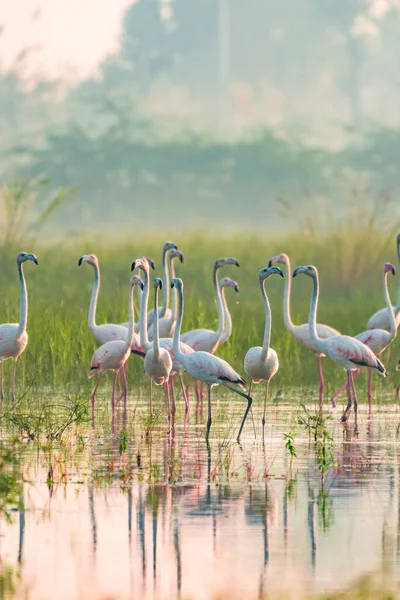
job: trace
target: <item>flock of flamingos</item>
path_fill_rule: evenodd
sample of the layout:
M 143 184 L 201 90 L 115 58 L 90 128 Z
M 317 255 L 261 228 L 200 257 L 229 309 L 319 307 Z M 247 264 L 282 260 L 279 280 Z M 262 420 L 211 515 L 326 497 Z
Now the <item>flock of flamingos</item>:
M 354 337 L 343 335 L 327 325 L 317 323 L 319 288 L 318 272 L 316 266 L 299 266 L 293 272 L 293 279 L 302 273 L 312 279 L 313 287 L 308 324 L 297 325 L 293 324 L 290 313 L 291 269 L 289 258 L 286 254 L 279 254 L 270 259 L 267 267 L 260 270 L 258 277 L 265 313 L 265 326 L 262 346 L 251 347 L 244 357 L 244 369 L 251 382 L 247 393 L 245 389 L 246 382 L 227 362 L 215 355 L 218 346 L 230 337 L 232 324 L 225 297 L 225 288 L 230 287 L 238 292 L 238 284 L 227 276 L 218 281 L 218 271 L 229 264 L 239 266 L 235 258 L 219 258 L 214 264 L 213 281 L 218 307 L 219 325 L 217 330 L 197 329 L 181 333 L 184 304 L 184 287 L 181 279 L 175 277 L 174 259 L 184 260 L 175 243 L 166 242 L 162 252 L 163 280 L 155 278 L 152 285 L 155 308 L 148 311 L 150 284 L 150 269 L 154 269 L 153 260 L 144 257 L 136 259 L 131 266 L 131 271 L 143 272 L 143 281 L 137 274 L 131 277 L 129 287 L 129 322 L 119 324 L 96 324 L 96 310 L 100 284 L 100 271 L 97 257 L 93 254 L 81 256 L 77 265 L 87 263 L 94 268 L 94 283 L 90 302 L 88 322 L 89 329 L 99 347 L 93 355 L 90 366 L 89 377 L 99 375 L 91 396 L 93 417 L 97 389 L 104 373 L 110 370 L 114 372 L 112 396 L 112 410 L 122 398 L 126 404 L 127 396 L 126 368 L 129 356 L 133 353 L 144 358 L 144 369 L 150 380 L 150 411 L 152 412 L 152 382 L 163 387 L 168 411 L 175 413 L 174 377 L 179 379 L 187 411 L 189 410 L 189 384 L 185 385 L 183 379 L 184 370 L 195 380 L 195 390 L 198 398 L 202 399 L 204 383 L 207 387 L 208 409 L 206 436 L 208 441 L 211 424 L 211 387 L 220 384 L 244 398 L 247 404 L 237 437 L 239 441 L 248 414 L 252 405 L 251 388 L 253 383 L 265 382 L 264 412 L 262 422 L 264 431 L 269 382 L 279 368 L 278 356 L 270 346 L 271 326 L 271 311 L 265 287 L 266 280 L 275 274 L 285 278 L 283 304 L 284 323 L 290 333 L 317 357 L 319 372 L 319 397 L 321 406 L 324 384 L 321 358 L 327 356 L 347 371 L 347 380 L 332 396 L 333 407 L 340 392 L 346 390 L 348 402 L 341 421 L 346 422 L 352 405 L 355 417 L 354 432 L 358 434 L 357 413 L 357 399 L 354 378 L 363 366 L 369 368 L 368 401 L 371 409 L 373 368 L 385 378 L 386 369 L 378 357 L 394 340 L 400 320 L 400 280 L 397 305 L 393 307 L 390 300 L 387 283 L 388 273 L 395 274 L 394 265 L 385 262 L 382 270 L 384 295 L 386 307 L 375 313 L 368 322 L 367 330 Z M 15 381 L 17 360 L 27 346 L 27 292 L 22 263 L 29 261 L 39 264 L 35 255 L 23 252 L 16 257 L 20 283 L 20 319 L 18 324 L 0 324 L 1 396 L 3 400 L 3 360 L 13 358 L 12 401 L 15 402 Z M 134 322 L 134 287 L 140 289 L 140 323 Z M 396 239 L 398 260 L 400 265 L 400 233 Z M 164 287 L 162 306 L 158 302 L 159 291 Z M 284 274 L 277 264 L 285 266 Z M 397 394 L 399 399 L 400 389 L 398 385 Z

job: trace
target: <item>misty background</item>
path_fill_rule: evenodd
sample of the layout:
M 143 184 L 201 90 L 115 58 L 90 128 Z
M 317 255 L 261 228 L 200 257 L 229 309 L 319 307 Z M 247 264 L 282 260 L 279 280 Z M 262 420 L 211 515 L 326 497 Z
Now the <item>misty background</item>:
M 60 231 L 106 229 L 112 231 L 151 230 L 159 226 L 216 229 L 249 225 L 253 228 L 284 227 L 281 206 L 301 207 L 311 200 L 319 205 L 327 202 L 337 211 L 351 198 L 361 205 L 377 198 L 392 198 L 396 217 L 400 217 L 400 98 L 400 0 L 170 0 L 140 0 L 125 8 L 116 45 L 85 77 L 74 77 L 69 64 L 54 77 L 32 68 L 36 49 L 24 44 L 12 62 L 2 60 L 2 40 L 8 33 L 4 23 L 0 35 L 0 184 L 42 175 L 52 187 L 69 186 L 76 191 L 54 216 L 53 225 Z M 29 27 L 36 28 L 46 10 L 45 6 L 29 15 Z M 96 29 L 95 8 L 88 39 Z

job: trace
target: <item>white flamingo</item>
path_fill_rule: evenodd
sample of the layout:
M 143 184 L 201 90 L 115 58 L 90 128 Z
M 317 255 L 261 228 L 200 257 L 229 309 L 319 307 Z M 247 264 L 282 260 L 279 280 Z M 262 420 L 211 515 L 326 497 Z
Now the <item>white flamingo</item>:
M 94 271 L 94 280 L 89 308 L 88 321 L 88 326 L 97 344 L 104 344 L 109 341 L 118 340 L 125 342 L 128 338 L 128 329 L 121 325 L 115 324 L 108 324 L 96 325 L 96 318 L 97 304 L 100 286 L 100 270 L 97 256 L 93 254 L 81 256 L 78 262 L 78 266 L 87 263 L 93 267 Z M 132 339 L 132 352 L 143 357 L 146 356 L 140 345 L 139 337 L 135 332 Z
M 279 369 L 279 363 L 277 353 L 270 347 L 271 329 L 271 311 L 269 302 L 265 288 L 265 280 L 275 273 L 285 277 L 279 267 L 271 267 L 260 270 L 259 275 L 259 281 L 265 309 L 265 326 L 263 343 L 262 347 L 258 346 L 250 348 L 245 356 L 244 363 L 244 369 L 247 374 L 251 378 L 249 390 L 250 395 L 252 383 L 260 383 L 263 379 L 266 383 L 264 403 L 264 409 L 262 423 L 264 431 L 269 382 Z
M 131 352 L 131 347 L 133 342 L 134 330 L 134 288 L 136 285 L 142 288 L 143 284 L 140 278 L 136 276 L 132 276 L 130 280 L 129 289 L 129 328 L 126 340 L 116 340 L 108 341 L 98 348 L 93 355 L 90 366 L 88 377 L 91 378 L 97 374 L 100 374 L 91 396 L 92 404 L 92 418 L 94 418 L 94 413 L 97 389 L 104 373 L 109 370 L 113 370 L 114 374 L 112 396 L 112 406 L 113 412 L 115 407 L 115 392 L 118 373 L 122 373 L 123 386 L 124 390 L 122 395 L 126 403 L 127 395 L 127 389 L 126 374 L 123 368 L 128 359 Z
M 394 266 L 390 263 L 385 263 L 383 269 L 383 287 L 385 300 L 389 317 L 389 331 L 380 328 L 367 330 L 355 336 L 355 339 L 357 339 L 367 346 L 378 356 L 390 345 L 395 338 L 397 333 L 397 329 L 393 307 L 391 303 L 388 288 L 387 278 L 389 273 L 395 274 Z M 371 411 L 372 405 L 372 382 L 373 372 L 370 368 L 368 375 L 368 388 L 367 395 L 368 397 L 369 411 Z M 336 399 L 343 389 L 347 388 L 347 382 L 336 391 L 331 400 L 333 406 L 336 406 Z
M 226 300 L 225 293 L 225 289 L 229 287 L 233 289 L 237 294 L 239 291 L 239 287 L 237 282 L 227 277 L 225 277 L 220 279 L 221 297 L 223 306 L 225 327 L 220 337 L 218 342 L 218 346 L 227 341 L 230 337 L 232 333 L 232 321 L 228 305 Z
M 165 316 L 159 318 L 159 338 L 172 337 L 174 331 L 176 319 L 176 294 L 173 292 L 172 297 L 171 309 L 167 308 L 165 312 Z M 180 262 L 183 263 L 183 255 L 179 250 L 171 249 L 167 256 L 167 268 L 165 272 L 170 274 L 171 278 L 175 277 L 175 269 L 173 259 L 175 258 L 179 258 Z M 151 325 L 149 325 L 148 332 L 149 341 L 152 341 L 154 336 L 154 310 L 153 313 L 153 321 Z M 167 296 L 167 306 L 169 303 L 169 297 L 164 289 L 163 299 Z M 166 284 L 170 289 L 170 279 L 168 274 L 168 280 Z
M 146 353 L 144 361 L 144 367 L 145 371 L 152 381 L 157 385 L 164 385 L 167 407 L 169 407 L 169 390 L 168 381 L 172 368 L 172 360 L 169 352 L 164 348 L 160 347 L 159 328 L 158 301 L 158 292 L 162 287 L 162 281 L 158 278 L 154 278 L 154 299 L 155 315 L 153 323 L 154 329 L 154 338 L 152 346 Z M 152 386 L 150 389 L 150 413 L 152 416 Z
M 252 398 L 247 394 L 233 387 L 228 384 L 234 384 L 243 387 L 246 383 L 243 379 L 226 361 L 207 352 L 203 351 L 197 351 L 190 354 L 185 354 L 181 351 L 180 336 L 183 312 L 183 284 L 182 280 L 178 278 L 174 278 L 171 283 L 172 287 L 176 287 L 178 294 L 178 316 L 173 341 L 173 348 L 175 356 L 192 377 L 207 384 L 208 394 L 208 416 L 206 432 L 206 440 L 208 440 L 210 428 L 212 423 L 211 412 L 211 388 L 219 384 L 223 385 L 232 391 L 243 397 L 247 400 L 247 405 L 237 438 L 238 442 L 239 441 L 245 421 L 252 404 Z
M 146 258 L 139 258 L 132 262 L 131 270 L 137 268 L 143 271 L 144 281 L 144 286 L 141 303 L 140 316 L 140 342 L 143 349 L 146 353 L 153 347 L 153 343 L 149 341 L 147 333 L 148 300 L 149 292 L 149 266 Z M 189 402 L 182 376 L 183 368 L 180 362 L 175 356 L 173 348 L 173 338 L 160 338 L 160 347 L 168 351 L 172 360 L 172 375 L 170 378 L 172 401 L 172 411 L 175 412 L 175 401 L 172 382 L 173 374 L 177 373 L 179 378 L 186 406 L 186 410 L 189 410 Z M 194 352 L 188 345 L 181 343 L 181 352 L 185 354 Z
M 289 256 L 283 253 L 273 257 L 269 262 L 268 266 L 270 267 L 276 264 L 283 264 L 286 268 L 286 277 L 284 289 L 283 312 L 284 323 L 287 330 L 291 333 L 293 337 L 305 347 L 314 353 L 317 359 L 319 376 L 319 401 L 321 406 L 325 384 L 324 380 L 321 360 L 325 355 L 313 341 L 310 337 L 308 324 L 296 325 L 292 322 L 290 311 L 291 277 L 291 269 Z M 324 324 L 317 324 L 317 333 L 319 338 L 323 339 L 327 339 L 334 336 L 339 336 L 340 332 L 331 327 Z
M 204 351 L 214 353 L 218 345 L 219 340 L 224 330 L 224 310 L 219 283 L 217 278 L 218 270 L 227 265 L 232 265 L 239 266 L 239 263 L 233 258 L 223 258 L 216 260 L 213 270 L 213 281 L 217 302 L 219 323 L 218 321 L 218 329 L 215 331 L 207 329 L 196 329 L 186 332 L 181 335 L 181 341 L 187 344 L 196 351 Z
M 389 331 L 391 326 L 389 310 L 385 307 L 374 314 L 369 320 L 367 324 L 367 329 L 383 329 Z M 392 307 L 394 312 L 396 328 L 399 326 L 400 322 L 400 272 L 398 278 L 398 291 L 397 302 L 396 306 Z M 398 234 L 396 240 L 397 253 L 399 268 L 400 266 L 400 234 Z
M 23 269 L 23 263 L 27 261 L 31 261 L 38 265 L 38 259 L 34 254 L 22 252 L 17 255 L 17 266 L 20 282 L 20 318 L 18 324 L 10 323 L 0 325 L 0 351 L 1 373 L 0 399 L 2 403 L 3 397 L 4 360 L 11 358 L 13 359 L 13 367 L 11 395 L 13 404 L 15 403 L 15 392 L 16 366 L 18 358 L 26 348 L 28 341 L 28 335 L 26 330 L 28 313 L 28 297 L 25 279 Z
M 356 338 L 344 335 L 334 336 L 327 339 L 323 339 L 319 337 L 316 325 L 316 320 L 319 292 L 319 282 L 317 269 L 313 266 L 299 266 L 294 270 L 293 277 L 296 277 L 300 273 L 307 275 L 313 279 L 313 291 L 311 299 L 309 318 L 309 335 L 310 339 L 319 350 L 345 369 L 347 373 L 349 390 L 352 392 L 354 401 L 355 423 L 355 433 L 358 433 L 357 412 L 358 405 L 353 376 L 354 372 L 361 366 L 375 369 L 386 378 L 386 370 L 382 363 L 368 347 Z M 347 420 L 348 413 L 352 405 L 351 395 L 350 397 L 345 412 L 342 417 L 343 422 Z

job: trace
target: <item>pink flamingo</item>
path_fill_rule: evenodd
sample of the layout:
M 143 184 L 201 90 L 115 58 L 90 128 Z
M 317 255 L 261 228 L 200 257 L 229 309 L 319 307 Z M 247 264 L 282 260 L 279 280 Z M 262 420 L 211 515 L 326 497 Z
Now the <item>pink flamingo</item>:
M 190 354 L 184 354 L 181 349 L 180 336 L 181 327 L 183 312 L 183 284 L 182 280 L 178 278 L 174 278 L 171 283 L 172 287 L 176 287 L 178 294 L 178 316 L 173 341 L 173 348 L 174 354 L 187 372 L 195 379 L 203 382 L 207 385 L 208 393 L 208 416 L 206 432 L 206 440 L 208 441 L 210 428 L 212 423 L 211 412 L 211 388 L 216 385 L 221 384 L 247 400 L 247 405 L 237 438 L 239 442 L 245 421 L 252 404 L 252 397 L 228 384 L 232 384 L 244 387 L 245 383 L 244 379 L 225 361 L 205 351 L 197 351 Z
M 385 263 L 383 269 L 383 281 L 384 295 L 387 307 L 387 312 L 389 316 L 389 330 L 377 328 L 365 331 L 355 336 L 354 337 L 373 351 L 376 356 L 379 356 L 391 343 L 395 339 L 397 332 L 394 310 L 390 300 L 387 280 L 389 272 L 395 275 L 394 266 L 390 263 Z M 372 405 L 372 382 L 373 372 L 370 368 L 368 375 L 368 390 L 367 394 L 368 398 L 369 410 L 371 413 Z M 333 394 L 331 401 L 333 406 L 336 407 L 336 399 L 343 389 L 347 388 L 347 381 Z M 359 370 L 353 374 L 358 376 Z
M 285 277 L 279 267 L 271 267 L 260 270 L 259 275 L 259 281 L 265 309 L 265 325 L 263 347 L 258 346 L 250 348 L 245 356 L 244 363 L 244 370 L 251 379 L 249 390 L 249 394 L 251 394 L 252 383 L 258 383 L 263 380 L 266 382 L 263 417 L 262 422 L 264 434 L 267 398 L 269 382 L 279 369 L 279 363 L 277 353 L 270 347 L 271 327 L 271 310 L 265 288 L 265 280 L 275 273 Z
M 176 319 L 176 298 L 174 293 L 172 297 L 171 309 L 167 308 L 165 312 L 165 316 L 159 318 L 159 338 L 165 338 L 172 337 L 174 331 Z M 183 254 L 178 250 L 172 248 L 168 254 L 167 261 L 168 260 L 166 273 L 170 273 L 171 277 L 175 277 L 175 269 L 173 261 L 174 258 L 179 258 L 180 262 L 183 263 Z M 148 330 L 148 336 L 150 341 L 153 341 L 154 331 L 154 309 L 153 311 L 153 321 Z M 167 306 L 169 303 L 169 295 L 165 290 L 163 297 L 167 297 Z M 166 284 L 170 288 L 170 280 L 168 274 L 168 280 Z
M 145 371 L 152 381 L 157 385 L 164 385 L 167 407 L 169 407 L 169 394 L 168 381 L 172 368 L 172 360 L 168 350 L 160 346 L 159 329 L 158 300 L 158 290 L 162 288 L 162 281 L 158 278 L 154 278 L 154 299 L 155 315 L 153 323 L 154 329 L 154 339 L 152 347 L 147 350 L 144 362 L 144 367 Z M 152 386 L 150 389 L 150 413 L 152 416 Z
M 129 327 L 126 340 L 116 340 L 108 341 L 98 348 L 95 352 L 92 358 L 88 377 L 90 378 L 99 373 L 99 377 L 91 395 L 92 405 L 92 420 L 94 417 L 94 413 L 97 389 L 104 373 L 109 370 L 114 371 L 114 375 L 112 395 L 112 408 L 114 413 L 115 405 L 115 393 L 118 373 L 122 372 L 122 377 L 124 390 L 122 395 L 126 403 L 127 395 L 127 389 L 126 374 L 123 368 L 129 357 L 133 341 L 134 331 L 134 287 L 136 285 L 142 288 L 143 284 L 139 277 L 135 276 L 130 278 L 129 293 Z
M 143 349 L 146 353 L 153 347 L 153 343 L 149 341 L 147 333 L 148 300 L 149 292 L 149 266 L 146 258 L 139 258 L 132 263 L 131 270 L 138 268 L 143 271 L 144 277 L 144 286 L 141 303 L 140 316 L 140 342 Z M 170 376 L 172 403 L 172 412 L 175 412 L 175 400 L 173 391 L 172 378 L 176 372 L 179 378 L 186 406 L 186 410 L 189 411 L 189 402 L 182 376 L 183 368 L 180 362 L 175 356 L 173 348 L 173 338 L 159 338 L 160 347 L 168 351 L 171 356 L 172 362 L 172 376 Z M 181 352 L 185 354 L 193 352 L 192 348 L 185 344 L 181 343 Z
M 24 351 L 28 342 L 28 335 L 26 330 L 28 313 L 28 297 L 25 279 L 23 269 L 23 263 L 27 261 L 31 261 L 38 265 L 38 259 L 34 254 L 22 252 L 17 255 L 17 266 L 20 282 L 20 318 L 18 324 L 10 323 L 0 325 L 0 350 L 1 372 L 0 400 L 2 404 L 3 398 L 4 360 L 11 358 L 13 359 L 12 389 L 11 391 L 12 403 L 15 404 L 15 394 L 16 366 L 18 358 Z
M 391 326 L 391 320 L 389 308 L 385 307 L 374 314 L 369 320 L 367 324 L 367 330 L 376 329 L 383 329 L 389 331 Z M 400 323 L 400 277 L 399 275 L 398 292 L 397 302 L 396 306 L 392 307 L 394 312 L 395 317 L 396 329 Z M 398 234 L 396 240 L 397 254 L 399 266 L 400 268 L 400 234 Z
M 344 335 L 334 336 L 327 339 L 323 339 L 319 337 L 316 325 L 316 317 L 319 293 L 319 282 L 317 269 L 313 266 L 299 266 L 294 270 L 293 277 L 296 277 L 299 273 L 303 273 L 313 279 L 314 286 L 311 301 L 309 317 L 309 336 L 311 341 L 319 350 L 345 369 L 347 373 L 349 390 L 352 392 L 354 401 L 355 423 L 355 433 L 358 434 L 357 411 L 358 405 L 356 391 L 353 376 L 358 367 L 363 366 L 375 369 L 386 378 L 386 370 L 382 363 L 368 347 L 356 338 Z M 346 409 L 342 417 L 342 421 L 346 421 L 352 405 L 352 400 L 350 395 Z
M 85 263 L 90 264 L 94 270 L 94 279 L 88 317 L 88 326 L 97 344 L 104 344 L 109 341 L 118 340 L 125 342 L 128 338 L 128 329 L 121 325 L 115 324 L 108 324 L 96 325 L 96 314 L 98 297 L 100 286 L 100 270 L 97 256 L 93 254 L 81 256 L 78 262 L 78 267 Z M 132 353 L 137 354 L 143 357 L 146 356 L 140 345 L 139 337 L 135 332 L 132 339 Z
M 274 256 L 267 265 L 270 267 L 276 264 L 283 264 L 286 268 L 286 277 L 284 289 L 283 312 L 285 328 L 291 333 L 293 337 L 305 347 L 314 353 L 317 359 L 320 385 L 319 388 L 319 402 L 322 406 L 323 391 L 325 386 L 321 360 L 325 355 L 313 341 L 310 337 L 308 324 L 296 325 L 291 321 L 290 306 L 291 282 L 291 269 L 289 257 L 285 253 Z M 338 331 L 331 327 L 324 324 L 317 324 L 317 333 L 319 338 L 323 339 L 327 339 L 331 337 L 341 335 Z

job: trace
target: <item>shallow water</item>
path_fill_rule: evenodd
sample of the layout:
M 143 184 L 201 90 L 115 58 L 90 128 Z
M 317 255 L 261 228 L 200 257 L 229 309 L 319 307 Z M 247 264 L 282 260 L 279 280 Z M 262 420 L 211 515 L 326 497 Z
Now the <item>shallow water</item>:
M 334 464 L 326 476 L 323 490 L 315 459 L 315 447 L 305 428 L 297 424 L 298 402 L 281 401 L 270 406 L 263 444 L 261 432 L 261 399 L 255 402 L 256 440 L 249 417 L 239 446 L 234 440 L 245 405 L 221 393 L 215 407 L 209 447 L 204 440 L 204 419 L 194 411 L 185 427 L 183 413 L 179 412 L 172 431 L 160 405 L 155 426 L 148 428 L 146 400 L 129 404 L 125 420 L 121 411 L 111 427 L 106 416 L 93 428 L 89 427 L 62 448 L 35 450 L 27 444 L 23 459 L 24 490 L 23 494 L 24 510 L 13 512 L 13 524 L 1 524 L 0 550 L 1 562 L 16 569 L 18 596 L 31 599 L 112 598 L 179 598 L 206 599 L 224 593 L 229 597 L 252 599 L 273 591 L 291 590 L 318 591 L 343 588 L 361 574 L 383 570 L 394 579 L 399 574 L 400 548 L 400 462 L 397 428 L 400 417 L 391 398 L 374 408 L 370 423 L 362 406 L 360 413 L 360 436 L 355 438 L 351 427 L 344 433 L 339 406 L 327 426 L 335 441 Z M 283 434 L 293 430 L 297 451 L 291 479 L 289 471 L 289 457 Z

